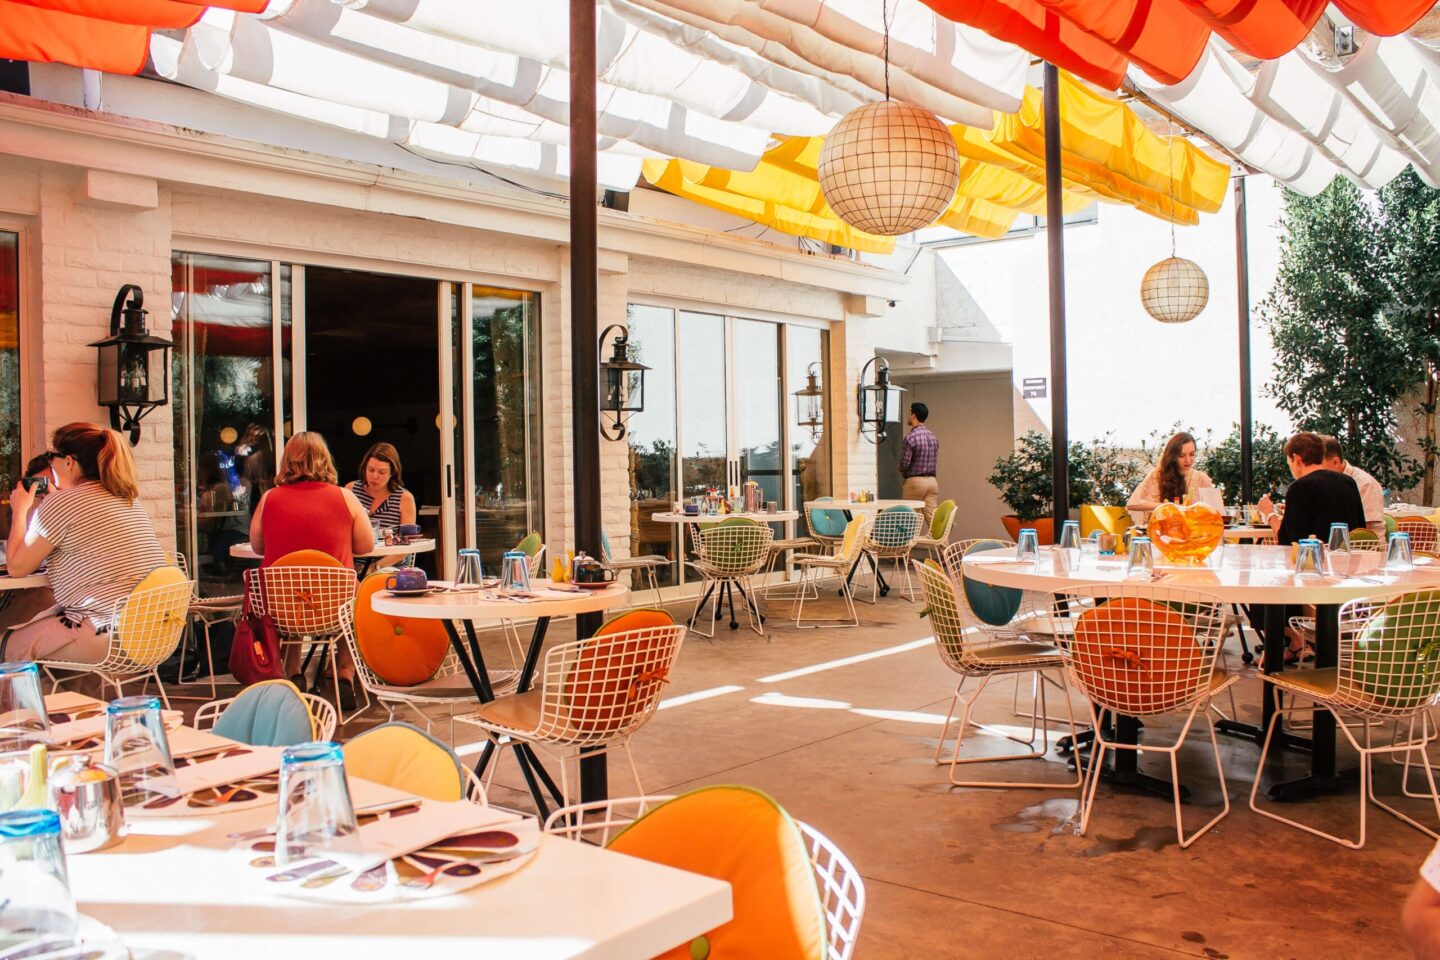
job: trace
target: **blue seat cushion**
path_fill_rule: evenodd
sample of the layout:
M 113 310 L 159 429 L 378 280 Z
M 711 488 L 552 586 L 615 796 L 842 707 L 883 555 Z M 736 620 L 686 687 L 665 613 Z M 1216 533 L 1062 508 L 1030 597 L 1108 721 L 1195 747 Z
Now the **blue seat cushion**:
M 994 586 L 966 577 L 962 577 L 965 596 L 972 611 L 982 622 L 994 626 L 1004 626 L 1011 622 L 1020 608 L 1024 592 L 1018 589 Z M 1011 549 L 1014 545 L 994 540 L 982 540 L 973 544 L 965 551 L 965 555 L 999 549 Z
M 217 735 L 255 746 L 290 746 L 311 741 L 314 737 L 313 722 L 308 707 L 294 686 L 287 680 L 272 680 L 251 686 L 245 690 L 227 707 L 216 721 L 213 732 Z
M 844 511 L 838 510 L 812 509 L 809 519 L 815 533 L 822 536 L 839 538 L 843 536 L 848 520 Z M 832 497 L 821 497 L 816 500 L 832 500 Z

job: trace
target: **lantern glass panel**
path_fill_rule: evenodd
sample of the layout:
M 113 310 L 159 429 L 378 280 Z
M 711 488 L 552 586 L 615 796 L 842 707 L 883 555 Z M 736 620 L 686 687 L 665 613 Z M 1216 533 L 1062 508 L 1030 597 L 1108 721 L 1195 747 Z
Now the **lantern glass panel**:
M 107 343 L 98 347 L 98 365 L 97 398 L 99 405 L 112 405 L 122 401 L 119 392 L 120 384 L 119 375 L 121 343 Z
M 150 370 L 147 362 L 149 351 L 147 345 L 122 342 L 120 346 L 119 375 L 119 398 L 121 403 L 125 405 L 145 404 L 149 399 L 150 385 Z
M 169 398 L 167 370 L 169 370 L 169 348 L 157 345 L 148 351 L 146 358 L 148 393 L 147 402 L 158 405 L 167 403 Z
M 642 411 L 644 407 L 644 380 L 643 371 L 637 370 L 623 371 L 621 378 L 622 390 L 622 410 L 633 413 Z

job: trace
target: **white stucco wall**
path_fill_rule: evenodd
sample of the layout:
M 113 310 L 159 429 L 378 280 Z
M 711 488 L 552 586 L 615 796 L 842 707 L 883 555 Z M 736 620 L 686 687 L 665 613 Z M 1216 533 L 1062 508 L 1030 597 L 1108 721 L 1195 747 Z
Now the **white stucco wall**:
M 1070 437 L 1084 441 L 1112 430 L 1118 443 L 1135 443 L 1176 423 L 1223 437 L 1239 416 L 1239 385 L 1233 192 L 1219 213 L 1202 216 L 1199 226 L 1176 228 L 1177 254 L 1199 262 L 1210 280 L 1210 302 L 1198 318 L 1184 325 L 1161 325 L 1142 311 L 1138 287 L 1147 268 L 1170 252 L 1169 223 L 1119 205 L 1101 204 L 1098 223 L 1071 225 L 1065 231 Z M 973 300 L 973 307 L 1012 344 L 1016 390 L 1025 377 L 1050 377 L 1046 235 L 1040 231 L 1013 238 L 944 248 L 938 252 Z M 1256 176 L 1247 183 L 1254 421 L 1287 430 L 1290 422 L 1262 392 L 1273 362 L 1269 336 L 1252 318 L 1274 280 L 1279 257 L 1278 222 L 1282 207 L 1282 192 L 1269 178 Z M 1017 432 L 1034 423 L 1050 426 L 1050 397 L 1017 401 Z

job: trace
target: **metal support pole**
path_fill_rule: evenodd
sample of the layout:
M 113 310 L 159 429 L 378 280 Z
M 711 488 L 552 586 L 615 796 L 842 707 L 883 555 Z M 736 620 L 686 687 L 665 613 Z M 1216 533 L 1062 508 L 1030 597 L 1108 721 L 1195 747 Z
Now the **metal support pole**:
M 1241 504 L 1254 503 L 1253 481 L 1251 344 L 1250 339 L 1250 315 L 1246 181 L 1245 176 L 1236 176 L 1234 180 L 1234 192 L 1236 247 L 1240 415 L 1239 428 L 1240 434 Z
M 572 428 L 572 496 L 576 550 L 598 557 L 601 552 L 601 505 L 598 376 L 598 239 L 596 125 L 596 0 L 570 0 L 570 269 Z M 580 764 L 581 793 L 584 801 L 605 799 L 608 792 L 606 757 L 602 754 L 583 757 Z M 577 617 L 577 639 L 589 638 L 600 625 L 600 614 L 583 614 Z
M 1060 117 L 1058 94 L 1058 68 L 1047 62 L 1044 68 L 1044 110 L 1049 308 L 1050 330 L 1051 423 L 1052 443 L 1052 480 L 1055 534 L 1057 539 L 1064 522 L 1069 518 L 1068 412 L 1063 233 L 1064 228 Z

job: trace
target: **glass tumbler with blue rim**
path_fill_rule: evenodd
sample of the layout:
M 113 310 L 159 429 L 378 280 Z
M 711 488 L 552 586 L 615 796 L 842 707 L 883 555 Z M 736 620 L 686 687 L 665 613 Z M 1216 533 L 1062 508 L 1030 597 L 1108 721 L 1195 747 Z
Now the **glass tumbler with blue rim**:
M 1138 535 L 1131 540 L 1126 573 L 1127 577 L 1148 577 L 1153 574 L 1154 568 L 1153 548 L 1150 538 Z
M 342 751 L 335 742 L 312 742 L 289 747 L 282 753 L 280 769 L 275 851 L 276 864 L 280 865 L 326 853 L 359 852 L 358 825 L 348 788 Z
M 1409 533 L 1404 532 L 1397 532 L 1390 534 L 1384 567 L 1385 571 L 1407 571 L 1413 568 L 1413 558 Z
M 48 809 L 15 811 L 0 814 L 0 883 L 4 899 L 0 906 L 0 954 L 9 955 L 11 949 L 47 939 L 73 941 L 77 933 L 76 907 L 69 887 L 65 859 L 61 844 L 61 827 L 57 812 Z
M 158 797 L 178 797 L 179 792 L 159 698 L 154 696 L 133 696 L 113 700 L 106 709 L 104 761 L 115 769 L 119 777 L 123 801 L 127 806 L 143 804 Z
M 49 721 L 38 676 L 38 663 L 31 661 L 22 662 L 0 663 L 0 753 L 25 750 L 35 743 L 50 743 Z
M 1015 559 L 1021 562 L 1028 561 L 1037 563 L 1039 558 L 1038 535 L 1035 528 L 1024 528 L 1018 531 Z
M 1322 545 L 1317 538 L 1303 538 L 1296 543 L 1295 565 L 1294 572 L 1296 576 L 1319 576 L 1324 574 L 1324 567 L 1322 549 Z

